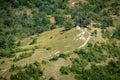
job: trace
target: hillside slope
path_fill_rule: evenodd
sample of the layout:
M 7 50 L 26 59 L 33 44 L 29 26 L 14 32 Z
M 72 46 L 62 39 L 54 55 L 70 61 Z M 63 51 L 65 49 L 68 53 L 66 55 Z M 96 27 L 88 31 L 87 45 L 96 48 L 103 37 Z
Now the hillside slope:
M 0 0 L 0 80 L 120 80 L 120 34 L 120 0 L 45 0 L 5 0 Z

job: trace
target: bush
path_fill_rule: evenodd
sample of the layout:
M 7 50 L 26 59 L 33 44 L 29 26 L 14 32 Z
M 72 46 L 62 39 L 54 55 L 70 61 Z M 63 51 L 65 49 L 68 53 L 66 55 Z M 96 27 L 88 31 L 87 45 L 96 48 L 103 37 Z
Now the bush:
M 117 27 L 112 36 L 113 37 L 120 40 L 120 27 Z
M 47 51 L 51 50 L 51 47 L 47 47 L 46 50 L 49 50 Z
M 58 56 L 54 56 L 53 58 L 49 59 L 49 61 L 57 61 L 58 60 Z
M 67 67 L 62 66 L 60 69 L 61 74 L 68 75 L 70 72 L 69 66 Z
M 13 75 L 10 76 L 10 79 L 13 80 L 30 80 L 29 74 L 28 76 L 25 72 L 19 71 L 17 74 Z
M 32 45 L 36 43 L 37 42 L 37 38 L 34 38 L 30 44 L 28 45 Z
M 28 57 L 33 56 L 31 55 L 35 52 L 34 51 L 30 51 L 32 52 L 24 53 L 20 54 L 19 56 L 14 58 L 13 61 L 15 62 Z
M 54 15 L 55 19 L 57 25 L 62 25 L 64 23 L 65 19 L 66 18 L 62 15 L 56 15 L 55 16 Z
M 43 60 L 42 59 L 42 64 L 47 64 L 47 61 Z
M 21 66 L 17 66 L 13 64 L 12 63 L 10 70 L 11 71 L 19 70 L 23 68 Z
M 9 52 L 2 49 L 0 51 L 0 57 L 6 57 L 6 54 Z
M 1 63 L 2 64 L 6 63 L 5 62 L 4 59 Z
M 72 20 L 68 19 L 68 20 L 64 22 L 65 31 L 69 30 L 74 27 L 74 24 Z
M 62 53 L 57 57 L 67 59 L 67 57 L 71 56 L 68 54 L 64 54 Z
M 94 30 L 91 35 L 97 37 L 97 30 Z
M 5 20 L 4 21 L 4 25 L 8 26 L 9 28 L 12 24 L 12 21 L 9 19 Z
M 49 80 L 56 80 L 54 77 L 50 77 Z
M 20 46 L 21 44 L 20 40 L 16 45 L 16 46 Z
M 25 66 L 23 70 L 21 70 L 15 74 L 12 74 L 10 77 L 11 80 L 31 80 L 29 79 L 33 78 L 33 80 L 39 80 L 39 78 L 43 75 L 43 71 L 40 66 L 41 65 L 32 64 L 28 64 L 30 65 Z M 14 64 L 13 66 L 12 64 L 13 70 L 15 68 Z M 35 63 L 36 63 L 36 62 L 35 61 Z

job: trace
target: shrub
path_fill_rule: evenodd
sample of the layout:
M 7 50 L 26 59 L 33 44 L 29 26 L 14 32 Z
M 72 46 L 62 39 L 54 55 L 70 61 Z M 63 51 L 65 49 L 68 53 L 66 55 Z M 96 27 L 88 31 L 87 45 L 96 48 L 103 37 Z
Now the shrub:
M 49 61 L 57 61 L 58 60 L 58 56 L 54 56 L 53 58 L 49 59 Z
M 49 50 L 47 51 L 51 50 L 51 47 L 47 47 L 46 50 Z
M 20 46 L 21 44 L 20 40 L 16 45 L 16 46 Z
M 61 53 L 58 57 L 60 58 L 64 58 L 65 59 L 70 56 L 69 54 L 65 54 Z
M 32 45 L 36 43 L 37 42 L 37 38 L 34 38 L 30 44 L 28 45 Z
M 47 61 L 43 60 L 42 59 L 42 64 L 47 64 Z
M 12 24 L 12 20 L 8 19 L 4 20 L 4 25 L 5 25 L 10 27 Z
M 4 59 L 1 63 L 1 64 L 5 63 Z
M 62 66 L 60 69 L 60 72 L 65 75 L 68 75 L 70 72 L 69 66 L 67 67 Z
M 54 77 L 50 77 L 49 80 L 56 80 Z
M 33 51 L 27 53 L 26 52 L 21 54 L 17 57 L 16 57 L 12 60 L 15 62 L 28 57 L 33 56 L 31 55 L 35 52 Z
M 43 75 L 43 71 L 42 68 L 40 67 L 40 65 L 36 65 L 36 64 L 29 64 L 29 65 L 25 66 L 23 70 L 18 71 L 16 74 L 12 74 L 10 77 L 11 80 L 30 80 L 32 78 L 33 80 L 39 80 L 39 78 Z M 13 69 L 16 67 L 14 65 L 12 65 Z M 37 64 L 38 64 L 38 61 Z M 36 62 L 35 62 L 36 63 Z
M 118 26 L 114 32 L 112 36 L 113 37 L 120 40 L 120 27 Z
M 65 31 L 69 30 L 74 27 L 74 25 L 73 21 L 71 21 L 70 19 L 64 22 Z

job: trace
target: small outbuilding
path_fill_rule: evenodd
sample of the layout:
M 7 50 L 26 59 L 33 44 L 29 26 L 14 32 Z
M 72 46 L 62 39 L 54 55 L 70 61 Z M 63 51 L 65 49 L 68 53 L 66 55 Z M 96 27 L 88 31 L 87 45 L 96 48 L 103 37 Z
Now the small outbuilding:
M 75 26 L 77 30 L 78 30 L 82 29 L 80 27 L 80 23 L 77 23 Z

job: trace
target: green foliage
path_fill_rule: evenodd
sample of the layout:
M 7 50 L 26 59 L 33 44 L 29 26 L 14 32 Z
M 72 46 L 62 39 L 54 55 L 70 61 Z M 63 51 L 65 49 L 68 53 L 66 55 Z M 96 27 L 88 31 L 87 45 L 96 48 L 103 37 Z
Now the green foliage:
M 49 80 L 56 80 L 54 77 L 50 77 Z
M 49 61 L 57 61 L 58 60 L 58 56 L 54 56 L 53 58 L 49 59 Z
M 15 62 L 28 57 L 32 56 L 33 52 L 34 54 L 34 49 L 33 51 L 26 53 L 26 52 L 21 54 L 17 57 L 16 57 L 12 60 Z
M 20 71 L 15 75 L 11 75 L 10 78 L 12 80 L 17 80 L 15 79 L 20 80 L 27 80 L 25 79 L 29 80 L 31 78 L 26 74 L 25 73 L 25 72 Z
M 92 66 L 92 68 L 88 70 L 83 70 L 82 74 L 83 74 L 81 78 L 86 80 L 94 80 L 92 79 L 98 80 L 102 80 L 100 79 L 105 80 L 109 80 L 107 79 L 112 80 L 119 80 L 120 78 L 119 77 L 119 73 L 118 73 L 120 70 L 120 68 L 118 66 L 120 65 L 120 61 L 114 62 L 115 61 L 110 61 L 112 62 L 109 62 L 107 66 Z M 78 77 L 76 77 L 76 80 L 77 80 L 81 79 Z
M 20 46 L 21 44 L 20 40 L 16 45 L 16 46 Z
M 2 49 L 0 51 L 0 57 L 5 57 L 7 53 L 8 52 Z
M 19 66 L 15 66 L 17 65 L 12 64 L 10 70 L 11 71 L 20 70 L 22 68 Z
M 12 26 L 12 21 L 8 19 L 4 21 L 4 25 L 8 26 L 8 27 Z
M 13 36 L 10 35 L 5 37 L 3 36 L 1 36 L 0 41 L 0 48 L 4 49 L 7 48 L 14 48 L 15 46 L 15 40 Z
M 102 37 L 105 38 L 111 38 L 111 35 L 109 31 L 104 29 L 102 29 L 101 33 L 102 31 Z
M 69 54 L 65 54 L 61 53 L 61 55 L 60 53 L 58 57 L 61 58 L 67 59 L 67 57 L 71 56 Z
M 84 3 L 80 2 L 77 4 L 76 5 L 76 6 L 70 9 L 70 11 L 72 18 L 75 22 L 76 23 L 80 23 L 80 26 L 83 27 L 89 25 L 91 22 L 92 21 L 96 22 L 101 24 L 101 27 L 100 25 L 98 26 L 97 24 L 97 27 L 104 28 L 111 26 L 114 26 L 113 23 L 112 17 L 109 15 L 111 13 L 108 13 L 108 9 L 105 8 L 109 7 L 111 8 L 110 4 L 112 4 L 108 1 L 104 1 L 94 0 L 96 1 L 91 0 L 87 0 L 88 2 L 89 3 Z M 111 9 L 114 10 L 114 8 Z
M 97 30 L 94 30 L 91 35 L 97 37 Z
M 63 24 L 65 20 L 65 16 L 63 15 L 55 15 L 54 17 L 57 25 L 62 25 Z
M 49 59 L 49 61 L 56 61 L 60 58 L 68 59 L 66 58 L 70 56 L 70 54 L 66 54 L 62 53 L 57 56 L 52 57 L 54 58 Z
M 32 45 L 36 43 L 37 42 L 37 38 L 34 38 L 30 44 L 28 45 Z
M 118 60 L 119 58 L 119 54 L 120 52 L 119 47 L 116 42 L 117 41 L 115 41 L 111 39 L 111 40 L 105 43 L 100 43 L 98 42 L 94 44 L 89 43 L 87 47 L 84 49 L 77 50 L 77 49 L 73 51 L 79 56 L 77 57 L 73 59 L 72 58 L 72 63 L 71 67 L 69 67 L 71 73 L 75 74 L 75 79 L 78 80 L 94 80 L 92 79 L 98 80 L 102 80 L 100 79 L 105 80 L 103 79 L 108 80 L 108 79 L 113 80 L 119 80 L 119 73 L 118 73 L 120 70 L 119 65 L 120 67 L 120 60 L 116 61 L 114 59 L 115 56 Z M 113 58 L 113 61 L 108 62 L 108 65 L 103 65 L 99 66 L 97 65 L 96 67 L 96 63 L 100 63 L 105 61 L 106 63 L 106 58 Z M 88 64 L 92 65 L 88 67 L 91 67 L 87 69 L 88 65 Z M 102 55 L 105 53 L 106 53 L 106 55 Z M 96 74 L 96 78 L 95 76 Z
M 47 51 L 51 50 L 51 47 L 47 47 L 46 50 L 49 50 Z
M 73 21 L 69 20 L 68 20 L 64 22 L 65 30 L 65 31 L 69 30 L 74 27 L 74 25 Z
M 47 64 L 47 61 L 43 60 L 42 61 L 41 63 L 43 64 Z
M 34 64 L 30 64 L 25 66 L 25 69 L 21 71 L 21 70 L 16 73 L 17 74 L 12 74 L 10 77 L 11 80 L 30 80 L 32 78 L 35 80 L 39 80 L 39 78 L 43 75 L 43 71 L 42 68 L 41 68 L 39 63 L 37 62 L 38 65 Z M 36 63 L 36 62 L 35 61 L 35 63 Z
M 16 56 L 14 54 L 14 52 L 10 49 L 6 50 L 2 49 L 0 49 L 0 57 L 7 57 L 8 58 Z
M 60 69 L 61 74 L 68 75 L 70 72 L 69 66 L 65 67 L 63 65 Z
M 88 43 L 88 46 L 86 47 L 92 47 L 93 46 L 92 43 Z
M 63 13 L 64 13 L 67 6 L 67 4 L 68 0 L 59 1 L 51 0 L 47 1 L 35 0 L 26 1 L 28 0 L 15 0 L 11 1 L 1 0 L 0 3 L 0 9 L 1 7 L 0 15 L 1 19 L 0 20 L 0 37 L 0 49 L 2 48 L 4 49 L 9 48 L 13 48 L 20 45 L 20 43 L 19 43 L 15 45 L 16 40 L 18 40 L 29 36 L 32 35 L 39 33 L 41 33 L 45 31 L 51 30 L 56 28 L 56 25 L 51 24 L 50 22 L 49 15 L 54 16 L 54 12 L 55 14 L 55 18 L 57 23 L 55 24 L 60 25 L 62 25 L 64 23 L 65 17 Z M 33 44 L 34 42 L 36 40 L 33 40 Z M 62 13 L 59 13 L 60 12 Z M 61 14 L 63 15 L 60 15 Z
M 2 64 L 6 63 L 5 62 L 4 59 L 1 63 Z
M 75 7 L 69 7 L 69 0 L 63 0 L 59 1 L 53 0 L 49 0 L 45 1 L 41 0 L 28 0 L 30 1 L 24 0 L 15 0 L 11 1 L 1 0 L 0 3 L 0 9 L 1 7 L 0 15 L 1 19 L 0 20 L 0 49 L 5 49 L 14 48 L 19 45 L 21 43 L 15 44 L 16 40 L 17 40 L 36 34 L 41 33 L 45 31 L 51 30 L 56 28 L 56 26 L 64 26 L 66 31 L 72 28 L 73 28 L 75 23 L 80 23 L 80 26 L 83 27 L 88 25 L 92 22 L 91 21 L 101 24 L 99 25 L 97 25 L 97 27 L 105 29 L 106 27 L 113 26 L 113 20 L 110 15 L 113 14 L 119 14 L 119 0 L 117 0 L 110 2 L 106 0 L 107 1 L 91 0 L 86 0 L 89 2 L 85 3 L 80 2 L 76 3 Z M 54 16 L 56 24 L 54 25 L 50 23 L 50 18 Z M 114 32 L 114 37 L 119 35 L 116 35 Z M 35 40 L 32 41 L 31 44 L 34 43 Z M 70 17 L 67 17 L 67 15 L 70 15 Z
M 120 40 L 120 27 L 117 27 L 117 28 L 114 32 L 112 37 L 116 38 Z

